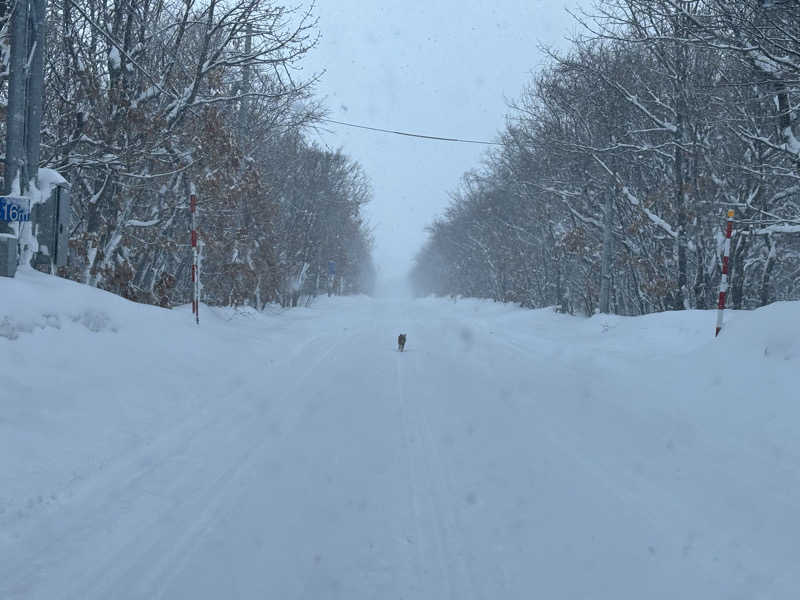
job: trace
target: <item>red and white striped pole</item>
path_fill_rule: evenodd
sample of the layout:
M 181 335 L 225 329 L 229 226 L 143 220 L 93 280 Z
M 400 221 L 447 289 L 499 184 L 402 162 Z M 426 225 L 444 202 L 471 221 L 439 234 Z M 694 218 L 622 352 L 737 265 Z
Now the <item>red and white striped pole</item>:
M 198 239 L 196 227 L 196 215 L 197 199 L 195 194 L 190 194 L 191 223 L 191 241 L 193 258 L 191 271 L 193 288 L 192 311 L 195 316 L 196 322 L 199 325 L 199 276 L 198 253 Z
M 718 336 L 723 324 L 723 315 L 725 308 L 728 285 L 729 261 L 734 212 L 734 209 L 728 209 L 727 216 L 726 236 L 722 264 L 722 273 L 721 277 L 716 328 L 715 337 Z

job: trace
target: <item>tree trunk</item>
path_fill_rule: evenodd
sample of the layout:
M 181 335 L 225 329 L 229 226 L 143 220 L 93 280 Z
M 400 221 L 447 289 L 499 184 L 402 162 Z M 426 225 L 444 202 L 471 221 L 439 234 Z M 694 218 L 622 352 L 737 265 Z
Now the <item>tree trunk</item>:
M 738 310 L 743 307 L 744 293 L 743 295 L 744 285 L 744 257 L 747 251 L 749 236 L 740 236 L 732 254 L 733 263 L 731 271 L 731 297 L 733 308 Z
M 685 165 L 686 123 L 689 114 L 687 98 L 688 59 L 686 45 L 682 45 L 677 49 L 675 57 L 677 71 L 674 85 L 676 126 L 674 136 L 675 149 L 674 154 L 674 167 L 675 203 L 677 215 L 677 292 L 674 302 L 674 309 L 679 310 L 690 308 L 688 288 L 687 261 L 687 248 L 688 222 Z M 687 24 L 684 18 L 679 17 L 677 33 L 679 37 L 686 34 Z M 685 10 L 689 7 L 683 6 Z
M 689 309 L 687 294 L 687 218 L 684 170 L 684 152 L 682 148 L 683 138 L 683 116 L 679 111 L 674 158 L 675 177 L 674 181 L 675 189 L 675 202 L 677 214 L 677 288 L 674 299 L 673 309 L 678 310 Z
M 601 283 L 599 305 L 599 312 L 605 314 L 609 313 L 611 285 L 611 274 L 613 263 L 613 227 L 614 219 L 613 215 L 614 201 L 614 197 L 613 192 L 608 191 L 605 198 L 604 207 L 603 234 L 603 244 L 601 268 Z
M 766 242 L 768 249 L 768 256 L 762 273 L 762 277 L 760 287 L 759 302 L 759 306 L 765 306 L 771 302 L 770 289 L 770 284 L 771 274 L 776 262 L 776 246 L 770 235 L 766 237 Z

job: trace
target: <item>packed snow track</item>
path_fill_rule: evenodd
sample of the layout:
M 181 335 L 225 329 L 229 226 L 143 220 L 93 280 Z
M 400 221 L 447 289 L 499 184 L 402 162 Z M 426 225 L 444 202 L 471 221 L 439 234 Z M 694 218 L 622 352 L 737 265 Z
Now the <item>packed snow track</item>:
M 86 310 L 106 315 L 108 327 L 94 327 L 64 316 L 59 327 L 40 325 L 0 340 L 0 358 L 16 368 L 0 420 L 0 597 L 7 599 L 207 598 L 476 600 L 525 599 L 790 598 L 800 587 L 800 543 L 797 415 L 788 386 L 797 384 L 797 346 L 764 340 L 780 358 L 762 358 L 760 396 L 753 395 L 747 376 L 725 366 L 742 355 L 734 344 L 712 346 L 713 314 L 697 312 L 629 319 L 595 317 L 589 320 L 472 301 L 324 299 L 312 308 L 265 315 L 251 312 L 206 311 L 200 328 L 192 327 L 188 313 L 133 306 L 105 295 Z M 800 313 L 796 305 L 783 305 L 784 315 L 747 315 L 767 323 Z M 395 341 L 400 332 L 408 332 L 406 352 L 397 352 Z

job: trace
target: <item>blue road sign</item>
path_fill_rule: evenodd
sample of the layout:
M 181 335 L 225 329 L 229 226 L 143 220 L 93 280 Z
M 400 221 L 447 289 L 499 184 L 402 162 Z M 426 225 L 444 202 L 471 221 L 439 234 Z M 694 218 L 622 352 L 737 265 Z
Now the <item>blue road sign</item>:
M 328 272 L 330 276 L 331 276 L 335 275 L 335 261 L 330 260 L 328 263 Z
M 30 213 L 29 209 L 25 208 L 29 200 L 28 198 L 16 196 L 0 196 L 0 221 L 5 222 L 26 222 L 30 221 Z

